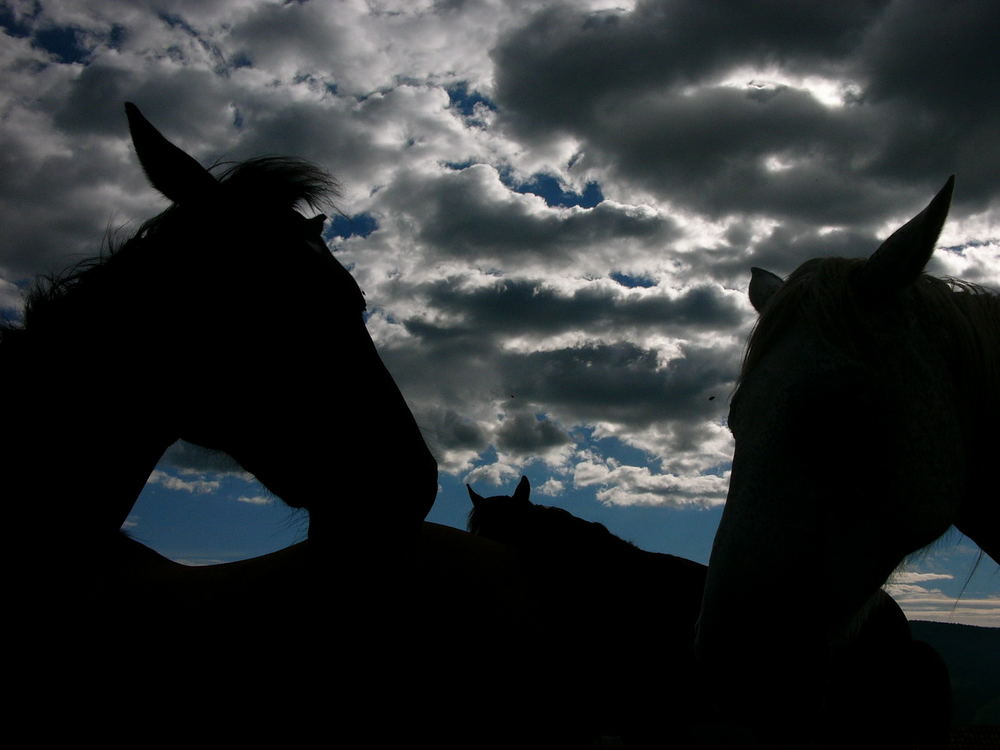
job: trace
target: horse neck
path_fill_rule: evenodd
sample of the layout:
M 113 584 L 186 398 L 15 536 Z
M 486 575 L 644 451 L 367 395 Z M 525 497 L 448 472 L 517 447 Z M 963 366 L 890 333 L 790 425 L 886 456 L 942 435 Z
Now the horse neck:
M 0 439 L 4 463 L 4 480 L 14 512 L 23 523 L 25 533 L 36 531 L 59 544 L 85 549 L 94 535 L 117 534 L 163 451 L 173 439 L 156 428 L 152 400 L 153 389 L 135 378 L 136 370 L 108 352 L 121 351 L 109 342 L 67 345 L 64 338 L 58 344 L 22 331 L 17 342 L 3 341 L 0 362 L 7 393 L 13 395 L 6 410 L 8 428 Z
M 961 367 L 961 386 L 967 395 L 968 401 L 965 406 L 969 428 L 969 444 L 975 448 L 971 459 L 978 473 L 956 524 L 960 531 L 971 538 L 996 562 L 1000 564 L 1000 504 L 994 486 L 993 462 L 996 458 L 996 432 L 1000 419 L 1000 294 L 955 292 L 965 315 L 964 325 L 968 331 L 966 337 L 954 337 L 959 341 L 971 335 L 972 345 L 965 347 L 977 353 L 976 360 Z
M 568 513 L 564 515 L 553 509 L 542 506 L 537 506 L 543 509 L 543 520 L 552 525 L 547 531 L 548 542 L 564 547 L 584 556 L 586 562 L 598 563 L 602 564 L 631 563 L 641 551 L 632 544 L 614 535 L 601 524 L 591 522 Z

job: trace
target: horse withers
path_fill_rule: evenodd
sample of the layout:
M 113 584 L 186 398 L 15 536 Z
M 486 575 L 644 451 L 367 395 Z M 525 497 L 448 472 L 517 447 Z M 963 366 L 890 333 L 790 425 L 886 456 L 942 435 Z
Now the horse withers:
M 1000 301 L 994 294 L 966 282 L 935 279 L 923 273 L 946 217 L 954 184 L 951 178 L 926 208 L 892 235 L 867 259 L 824 258 L 806 261 L 786 280 L 754 268 L 748 294 L 760 317 L 749 343 L 728 419 L 736 444 L 729 494 L 712 551 L 697 640 L 698 653 L 723 704 L 733 713 L 774 727 L 789 710 L 800 718 L 798 729 L 810 730 L 809 708 L 835 658 L 832 646 L 862 625 L 887 577 L 907 556 L 939 538 L 953 523 L 996 560 L 1000 558 L 1000 507 L 990 486 L 1000 367 Z

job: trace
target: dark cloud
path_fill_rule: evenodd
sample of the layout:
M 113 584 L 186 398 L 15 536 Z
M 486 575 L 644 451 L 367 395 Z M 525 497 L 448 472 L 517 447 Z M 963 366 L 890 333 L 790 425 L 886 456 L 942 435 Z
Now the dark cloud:
M 510 113 L 519 128 L 537 133 L 553 127 L 576 131 L 575 123 L 591 123 L 607 111 L 607 105 L 634 95 L 700 81 L 743 64 L 763 65 L 776 62 L 807 61 L 824 72 L 835 67 L 835 61 L 855 45 L 880 4 L 868 2 L 839 3 L 834 6 L 793 2 L 679 2 L 639 2 L 631 13 L 608 11 L 589 13 L 567 4 L 548 7 L 522 27 L 511 32 L 493 52 L 498 75 L 496 100 Z
M 960 174 L 957 201 L 968 212 L 996 199 L 1000 147 L 995 138 L 1000 119 L 995 95 L 998 73 L 993 42 L 983 28 L 1000 28 L 1000 6 L 987 2 L 937 4 L 864 2 L 825 4 L 789 2 L 724 3 L 640 2 L 632 13 L 587 13 L 564 6 L 550 8 L 506 36 L 495 51 L 499 120 L 523 137 L 543 141 L 561 132 L 578 137 L 590 163 L 702 213 L 718 216 L 747 213 L 825 224 L 871 224 L 918 195 L 927 194 L 951 172 Z M 782 69 L 798 78 L 821 77 L 855 87 L 841 106 L 827 107 L 804 90 L 766 84 L 737 89 L 712 85 L 738 69 Z M 781 170 L 773 169 L 772 156 L 785 163 Z
M 450 408 L 425 405 L 417 409 L 416 416 L 419 426 L 433 453 L 440 456 L 446 451 L 471 451 L 476 454 L 486 450 L 490 444 L 490 436 L 477 421 L 462 415 Z
M 792 222 L 774 227 L 764 238 L 751 242 L 744 230 L 736 229 L 727 234 L 727 242 L 715 247 L 703 249 L 684 256 L 691 274 L 707 275 L 731 287 L 744 288 L 749 279 L 751 266 L 761 267 L 783 276 L 787 275 L 805 261 L 817 257 L 864 257 L 875 251 L 881 240 L 873 235 L 844 229 L 817 230 L 815 226 Z
M 520 400 L 541 405 L 565 423 L 585 423 L 608 422 L 623 425 L 639 430 L 656 423 L 674 420 L 709 419 L 719 411 L 709 396 L 727 390 L 735 373 L 730 353 L 707 348 L 692 347 L 661 369 L 658 352 L 629 343 L 622 343 L 586 346 L 520 355 L 509 354 L 501 359 L 503 381 L 507 389 Z
M 375 101 L 364 105 L 352 114 L 332 100 L 289 102 L 278 109 L 265 101 L 257 101 L 250 97 L 240 105 L 245 135 L 231 153 L 230 158 L 237 159 L 264 153 L 290 153 L 323 166 L 337 175 L 338 180 L 348 184 L 360 180 L 360 176 L 369 172 L 396 152 L 391 146 L 381 146 L 373 141 L 374 131 L 366 126 L 363 115 L 369 110 L 377 107 Z
M 119 157 L 106 142 L 89 140 L 86 149 L 73 150 L 63 139 L 35 140 L 31 134 L 16 133 L 0 130 L 0 224 L 3 228 L 0 238 L 0 271 L 10 281 L 27 281 L 35 274 L 57 272 L 70 262 L 99 252 L 106 233 L 126 220 L 119 212 L 121 204 L 118 200 L 123 193 Z M 135 185 L 142 180 L 136 164 Z
M 382 210 L 398 218 L 412 216 L 419 229 L 416 237 L 433 255 L 461 258 L 470 262 L 491 261 L 503 265 L 529 261 L 538 261 L 562 265 L 578 260 L 596 245 L 618 242 L 664 243 L 677 234 L 676 225 L 667 217 L 604 202 L 591 209 L 563 211 L 541 209 L 513 193 L 502 184 L 495 169 L 486 165 L 475 165 L 459 171 L 446 171 L 435 176 L 417 175 L 402 176 L 379 197 Z
M 880 243 L 879 239 L 871 235 L 849 231 L 818 232 L 812 227 L 787 225 L 776 228 L 768 237 L 757 244 L 748 259 L 751 265 L 776 270 L 776 274 L 787 275 L 807 259 L 818 257 L 863 257 L 872 254 Z
M 610 285 L 591 285 L 577 290 L 570 295 L 561 294 L 538 281 L 518 280 L 500 280 L 491 286 L 465 291 L 450 278 L 427 285 L 423 291 L 431 308 L 461 317 L 463 327 L 492 336 L 519 334 L 552 335 L 567 331 L 584 330 L 597 334 L 633 329 L 679 333 L 700 330 L 728 330 L 742 323 L 743 310 L 732 297 L 726 297 L 718 286 L 700 285 L 673 297 L 652 294 L 634 295 L 622 294 Z
M 496 447 L 505 452 L 532 455 L 537 455 L 555 447 L 567 445 L 573 442 L 568 433 L 550 421 L 530 413 L 513 411 L 508 413 L 497 432 Z
M 330 23 L 304 5 L 284 4 L 261 4 L 232 28 L 231 39 L 233 54 L 249 64 L 266 69 L 286 66 L 314 73 L 326 70 L 337 50 L 350 45 L 349 30 L 335 23 Z
M 220 125 L 230 124 L 229 105 L 222 93 L 222 82 L 212 71 L 201 68 L 164 66 L 152 69 L 138 70 L 115 58 L 97 60 L 84 68 L 67 89 L 50 95 L 54 124 L 62 131 L 75 136 L 98 135 L 121 140 L 124 121 L 123 101 L 134 101 L 153 122 L 174 141 L 200 158 L 206 157 L 200 152 L 206 144 L 206 135 Z M 235 131 L 225 135 L 227 141 L 236 135 Z M 177 107 L 176 102 L 184 102 L 184 107 Z

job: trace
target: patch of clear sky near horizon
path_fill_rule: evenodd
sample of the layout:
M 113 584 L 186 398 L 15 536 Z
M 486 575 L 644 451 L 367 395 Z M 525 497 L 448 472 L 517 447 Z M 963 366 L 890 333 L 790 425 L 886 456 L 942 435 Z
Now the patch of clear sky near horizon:
M 130 534 L 168 557 L 192 565 L 210 564 L 248 558 L 279 549 L 305 539 L 308 520 L 304 513 L 287 507 L 272 496 L 269 503 L 240 502 L 239 498 L 260 499 L 268 495 L 261 486 L 238 477 L 228 477 L 211 493 L 197 494 L 152 483 L 147 486 L 133 510 L 127 528 Z M 722 507 L 696 510 L 633 505 L 627 511 L 595 501 L 592 491 L 569 489 L 555 497 L 538 494 L 537 490 L 548 478 L 542 464 L 526 471 L 533 486 L 533 500 L 540 504 L 558 506 L 589 520 L 601 522 L 617 535 L 649 551 L 669 553 L 707 564 L 715 529 L 721 517 Z M 979 548 L 953 528 L 945 537 L 913 557 L 922 570 L 940 571 L 943 577 L 930 583 L 930 592 L 893 590 L 910 618 L 1000 627 L 1000 601 L 990 607 L 989 600 L 996 587 L 998 569 L 987 558 L 975 566 Z M 463 530 L 471 506 L 463 479 L 443 473 L 439 478 L 440 492 L 426 520 Z M 496 488 L 484 482 L 473 485 L 482 495 L 510 494 L 516 481 Z M 622 446 L 621 456 L 631 458 L 632 449 Z M 995 614 L 982 617 L 974 613 L 987 608 Z M 612 456 L 615 451 L 603 440 L 605 451 Z M 972 604 L 973 614 L 965 611 Z

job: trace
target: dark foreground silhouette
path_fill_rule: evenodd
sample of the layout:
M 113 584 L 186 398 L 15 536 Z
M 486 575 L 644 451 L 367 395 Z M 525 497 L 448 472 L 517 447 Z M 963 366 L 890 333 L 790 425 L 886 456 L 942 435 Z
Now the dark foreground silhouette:
M 834 646 L 858 625 L 889 575 L 908 555 L 935 540 L 954 524 L 995 560 L 1000 560 L 1000 511 L 992 466 L 1000 401 L 1000 298 L 967 282 L 938 280 L 923 274 L 946 217 L 953 187 L 951 178 L 926 209 L 888 238 L 869 259 L 811 259 L 785 280 L 755 268 L 748 293 L 760 317 L 751 338 L 729 417 L 736 447 L 727 502 L 713 548 L 697 639 L 698 653 L 726 710 L 765 731 L 784 732 L 789 743 L 815 720 L 811 713 L 825 673 L 815 665 L 839 659 Z M 788 708 L 801 719 L 797 727 L 784 723 Z
M 568 677 L 564 697 L 576 711 L 573 727 L 588 729 L 591 736 L 620 736 L 626 748 L 768 747 L 783 740 L 747 731 L 723 712 L 715 712 L 711 697 L 714 686 L 705 680 L 694 657 L 693 640 L 707 567 L 676 556 L 645 551 L 617 537 L 600 524 L 581 519 L 562 509 L 532 504 L 527 477 L 522 477 L 513 495 L 484 498 L 468 488 L 473 505 L 468 524 L 470 532 L 498 541 L 515 550 L 527 607 L 549 652 L 550 668 L 560 669 Z M 814 696 L 813 723 L 800 729 L 795 746 L 834 748 L 861 746 L 905 749 L 946 747 L 950 723 L 950 686 L 946 665 L 928 644 L 913 640 L 904 614 L 892 598 L 882 591 L 854 633 L 838 642 L 834 660 L 810 665 L 824 681 Z M 796 725 L 797 716 L 782 714 L 785 721 Z M 760 675 L 761 686 L 767 686 L 767 675 Z
M 240 163 L 215 176 L 159 134 L 134 106 L 125 106 L 136 155 L 151 184 L 173 203 L 117 248 L 35 288 L 28 298 L 23 325 L 3 327 L 0 348 L 7 428 L 0 435 L 6 523 L 9 680 L 22 703 L 10 715 L 54 739 L 108 738 L 110 731 L 211 733 L 228 741 L 270 723 L 276 731 L 299 732 L 297 717 L 321 717 L 349 733 L 350 709 L 331 714 L 331 682 L 319 689 L 311 675 L 353 686 L 340 705 L 368 706 L 376 679 L 357 655 L 385 632 L 414 617 L 413 601 L 398 597 L 436 491 L 436 466 L 402 397 L 377 354 L 363 323 L 364 294 L 321 241 L 322 217 L 307 219 L 295 208 L 320 204 L 335 186 L 323 171 L 295 159 L 268 157 Z M 205 570 L 177 566 L 121 534 L 121 526 L 163 451 L 179 438 L 228 453 L 286 503 L 309 511 L 309 542 L 264 558 Z M 338 480 L 338 473 L 379 478 L 379 493 L 366 495 Z M 407 642 L 390 657 L 400 659 L 418 646 Z M 388 455 L 395 471 L 382 471 Z
M 36 289 L 29 298 L 23 325 L 2 329 L 0 368 L 9 395 L 0 447 L 6 506 L 9 733 L 62 745 L 156 737 L 165 744 L 210 745 L 329 743 L 336 746 L 583 747 L 605 723 L 591 719 L 608 704 L 612 727 L 637 743 L 677 733 L 637 685 L 654 679 L 683 706 L 704 705 L 676 685 L 692 664 L 682 644 L 689 644 L 697 596 L 685 577 L 704 575 L 699 565 L 670 564 L 685 573 L 675 581 L 640 575 L 638 562 L 596 566 L 575 552 L 545 553 L 422 522 L 436 493 L 436 465 L 363 324 L 364 297 L 354 281 L 322 244 L 320 218 L 305 219 L 294 207 L 318 203 L 334 185 L 319 169 L 293 159 L 261 158 L 238 164 L 217 177 L 166 140 L 130 105 L 127 110 L 135 150 L 149 181 L 173 203 L 114 251 Z M 231 455 L 279 498 L 310 513 L 308 541 L 261 558 L 199 569 L 177 565 L 122 534 L 120 528 L 162 452 L 179 437 Z M 587 620 L 620 634 L 611 658 L 594 641 L 571 634 L 564 612 L 575 612 L 576 633 Z M 634 667 L 658 662 L 657 672 L 632 673 Z M 882 675 L 879 658 L 859 662 Z M 635 620 L 627 631 L 609 613 Z

